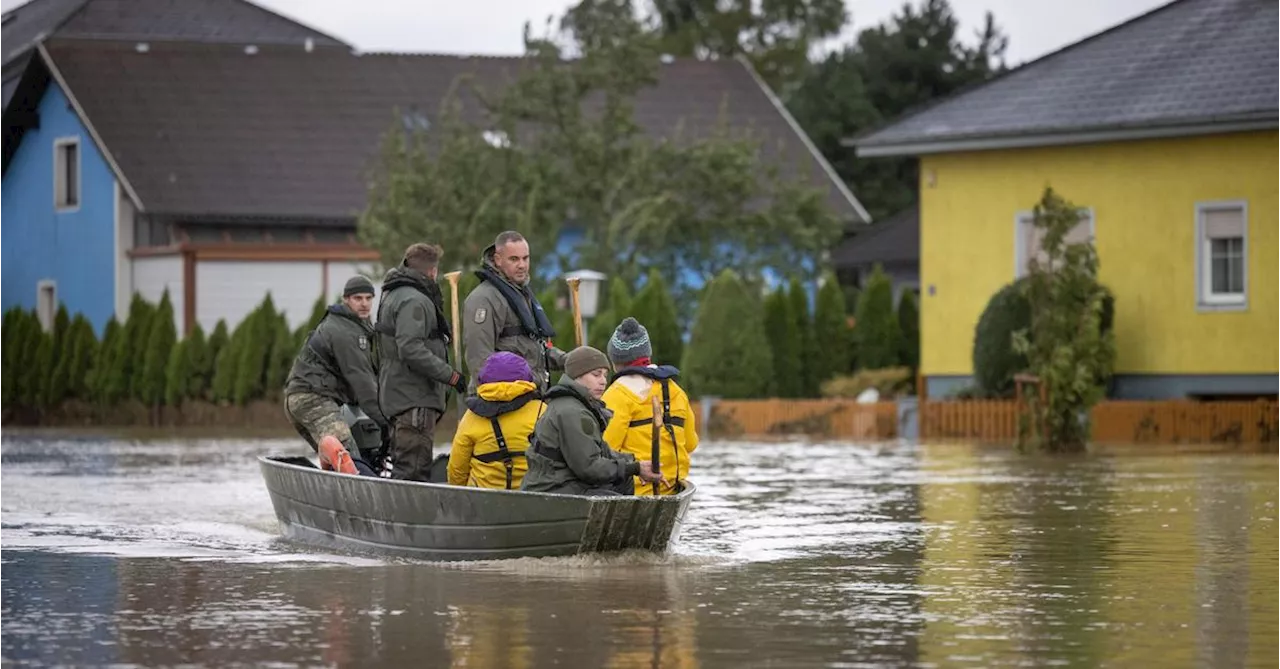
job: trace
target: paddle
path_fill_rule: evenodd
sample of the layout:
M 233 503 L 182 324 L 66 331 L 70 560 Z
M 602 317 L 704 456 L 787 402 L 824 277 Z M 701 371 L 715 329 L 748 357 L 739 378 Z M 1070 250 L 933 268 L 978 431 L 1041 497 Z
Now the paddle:
M 584 332 L 580 305 L 579 300 L 579 286 L 582 279 L 574 277 L 575 278 L 566 278 L 570 291 L 574 325 L 576 346 L 580 347 L 585 344 L 584 337 Z
M 663 417 L 660 400 L 657 395 L 651 396 L 651 402 L 653 413 L 651 447 L 651 457 L 653 472 L 655 476 L 661 474 L 660 453 L 660 443 L 663 424 Z M 652 484 L 652 495 L 659 495 L 659 482 L 655 480 Z
M 450 336 L 453 344 L 454 356 L 454 363 L 460 371 L 462 366 L 459 332 L 459 282 L 461 270 L 445 273 L 444 278 L 449 282 L 451 291 L 451 329 Z M 457 397 L 458 412 L 460 417 L 465 413 L 465 406 L 462 397 Z

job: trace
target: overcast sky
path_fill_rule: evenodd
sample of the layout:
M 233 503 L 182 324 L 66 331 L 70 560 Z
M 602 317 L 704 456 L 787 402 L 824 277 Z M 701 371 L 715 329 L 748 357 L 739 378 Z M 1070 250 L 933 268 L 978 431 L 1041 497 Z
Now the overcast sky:
M 366 51 L 403 51 L 508 55 L 521 53 L 523 24 L 530 20 L 538 30 L 549 15 L 560 15 L 571 2 L 554 0 L 256 0 L 261 4 L 347 41 Z M 967 36 L 979 29 L 985 11 L 994 12 L 997 22 L 1011 38 L 1006 60 L 1011 66 L 1035 58 L 1163 4 L 1164 0 L 951 0 Z M 904 0 L 845 0 L 852 20 L 846 31 L 845 40 L 859 30 L 886 19 L 902 5 Z M 26 3 L 13 0 L 0 1 L 5 10 Z

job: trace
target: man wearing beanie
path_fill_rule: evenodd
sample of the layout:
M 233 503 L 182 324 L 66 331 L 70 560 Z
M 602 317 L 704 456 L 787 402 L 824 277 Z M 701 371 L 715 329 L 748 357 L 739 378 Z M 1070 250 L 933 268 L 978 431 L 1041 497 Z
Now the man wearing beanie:
M 340 412 L 341 404 L 356 405 L 386 432 L 387 422 L 378 404 L 377 359 L 374 331 L 369 321 L 375 289 L 367 278 L 357 275 L 346 282 L 341 302 L 329 307 L 298 353 L 285 384 L 285 412 L 293 426 L 319 454 L 322 467 L 348 473 L 375 474 L 369 460 L 374 454 L 360 452 Z
M 448 482 L 453 485 L 499 489 L 519 489 L 527 470 L 525 453 L 537 421 L 543 410 L 532 370 L 521 356 L 508 352 L 497 352 L 486 360 L 478 375 L 477 395 L 466 398 L 467 410 L 460 422 L 452 444 L 448 464 Z
M 520 488 L 527 491 L 581 495 L 628 495 L 634 492 L 633 476 L 646 482 L 666 481 L 653 472 L 650 461 L 639 461 L 634 455 L 615 452 L 602 438 L 608 421 L 607 410 L 599 400 L 606 388 L 609 362 L 605 354 L 596 349 L 585 346 L 570 351 L 564 358 L 565 374 L 545 395 L 546 411 L 536 425 L 533 443 L 526 454 L 529 469 Z
M 619 451 L 638 457 L 653 457 L 653 397 L 658 396 L 662 413 L 662 431 L 659 437 L 659 470 L 671 476 L 671 481 L 645 489 L 637 480 L 636 493 L 674 494 L 680 491 L 680 481 L 687 478 L 691 453 L 697 448 L 698 442 L 693 413 L 688 396 L 676 381 L 679 371 L 676 367 L 654 365 L 651 360 L 652 350 L 647 330 L 634 318 L 628 317 L 616 328 L 607 345 L 608 355 L 617 370 L 615 379 L 602 398 L 612 415 L 604 434 L 605 441 L 616 446 Z

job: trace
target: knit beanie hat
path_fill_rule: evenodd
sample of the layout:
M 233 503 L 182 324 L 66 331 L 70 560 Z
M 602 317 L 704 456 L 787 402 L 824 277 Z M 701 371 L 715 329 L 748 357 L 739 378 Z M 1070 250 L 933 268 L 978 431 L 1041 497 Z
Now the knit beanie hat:
M 357 275 L 348 279 L 344 286 L 343 297 L 349 297 L 356 294 L 375 294 L 374 286 L 367 277 Z
M 626 317 L 615 330 L 607 345 L 609 359 L 617 365 L 623 365 L 642 358 L 650 358 L 653 354 L 647 329 L 643 326 L 633 317 Z
M 598 350 L 589 346 L 582 346 L 572 350 L 565 356 L 564 367 L 566 375 L 572 379 L 576 379 L 596 369 L 610 369 L 610 363 L 605 354 Z
M 533 374 L 529 365 L 523 357 L 511 352 L 500 351 L 493 354 L 485 361 L 478 375 L 478 383 L 482 385 L 495 382 L 534 381 Z

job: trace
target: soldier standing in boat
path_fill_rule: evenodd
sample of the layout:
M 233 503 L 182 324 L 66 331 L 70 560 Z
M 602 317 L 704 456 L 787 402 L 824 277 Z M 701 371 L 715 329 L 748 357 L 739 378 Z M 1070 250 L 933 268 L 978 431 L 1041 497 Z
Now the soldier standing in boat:
M 471 378 L 471 388 L 475 388 L 477 374 L 489 357 L 497 351 L 507 351 L 522 356 L 530 366 L 540 390 L 545 390 L 550 383 L 550 370 L 563 369 L 564 352 L 552 346 L 549 340 L 556 335 L 549 319 L 528 285 L 530 277 L 530 250 L 527 240 L 517 231 L 502 232 L 482 254 L 482 267 L 475 273 L 482 282 L 466 298 L 462 317 L 463 339 L 467 364 Z
M 439 246 L 419 243 L 407 247 L 401 264 L 389 270 L 384 277 L 376 329 L 380 338 L 380 404 L 392 423 L 390 455 L 393 479 L 429 481 L 436 423 L 445 410 L 446 392 L 449 387 L 465 394 L 467 381 L 448 362 L 449 327 L 442 309 L 443 298 L 436 280 L 443 251 Z
M 528 470 L 521 486 L 525 491 L 581 495 L 630 495 L 634 493 L 633 476 L 647 483 L 666 483 L 665 477 L 654 472 L 650 461 L 639 461 L 634 455 L 613 450 L 603 439 L 609 413 L 600 399 L 606 389 L 610 364 L 605 354 L 591 347 L 584 346 L 575 349 L 565 356 L 563 377 L 545 395 L 546 411 L 536 425 L 532 444 L 526 452 Z
M 378 403 L 377 355 L 374 332 L 369 320 L 375 291 L 372 283 L 365 277 L 357 276 L 345 282 L 342 303 L 329 306 L 321 320 L 310 334 L 295 359 L 284 389 L 286 415 L 296 430 L 318 453 L 323 468 L 351 473 L 374 474 L 365 459 L 372 454 L 361 454 L 340 411 L 342 404 L 357 405 L 385 432 L 387 423 Z

